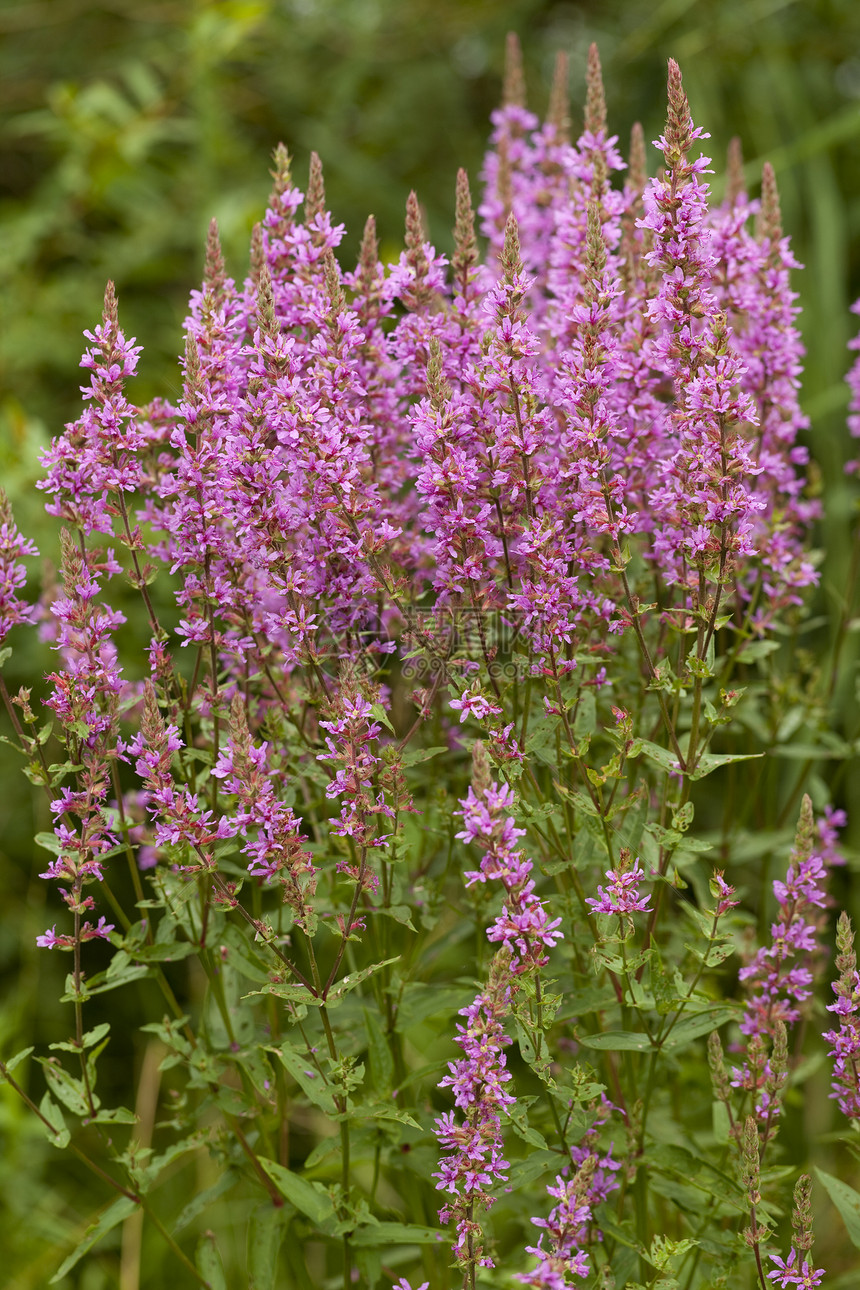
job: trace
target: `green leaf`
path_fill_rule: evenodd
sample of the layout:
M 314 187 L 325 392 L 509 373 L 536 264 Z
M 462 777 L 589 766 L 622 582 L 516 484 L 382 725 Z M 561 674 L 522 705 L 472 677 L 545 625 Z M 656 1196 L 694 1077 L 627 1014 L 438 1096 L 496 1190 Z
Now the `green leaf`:
M 107 972 L 97 974 L 87 981 L 82 981 L 82 987 L 81 998 L 85 1000 L 91 996 L 104 993 L 138 980 L 148 975 L 150 970 L 145 964 L 125 964 L 113 974 L 109 968 Z M 73 991 L 67 990 L 60 1002 L 75 1002 L 75 997 Z
M 720 1005 L 686 1017 L 677 1023 L 670 1033 L 663 1047 L 668 1051 L 677 1049 L 737 1018 L 739 1014 L 740 1008 L 725 1005 Z
M 587 1048 L 603 1051 L 648 1051 L 652 1048 L 652 1044 L 647 1034 L 637 1032 L 609 1031 L 602 1033 L 588 1036 L 577 1033 L 577 1042 Z
M 399 1109 L 392 1104 L 375 1106 L 371 1105 L 364 1105 L 355 1113 L 363 1119 L 386 1120 L 406 1124 L 417 1129 L 422 1127 L 419 1122 L 404 1110 Z
M 123 1107 L 99 1110 L 93 1121 L 95 1123 L 135 1124 L 139 1121 L 135 1113 L 128 1109 Z
M 737 655 L 737 661 L 744 663 L 750 663 L 766 657 L 780 648 L 780 642 L 771 640 L 757 640 L 746 644 Z
M 727 1107 L 723 1101 L 713 1101 L 712 1106 L 712 1124 L 715 1140 L 722 1145 L 727 1145 L 731 1139 L 731 1123 Z
M 367 1247 L 375 1247 L 397 1245 L 434 1245 L 443 1243 L 449 1237 L 446 1232 L 424 1226 L 386 1221 L 361 1227 L 353 1234 L 352 1241 L 356 1246 Z
M 207 1282 L 210 1290 L 227 1290 L 227 1286 L 222 1261 L 212 1232 L 206 1232 L 197 1243 L 195 1262 L 198 1270 Z
M 657 1173 L 661 1173 L 670 1178 L 680 1179 L 685 1185 L 710 1196 L 719 1202 L 729 1204 L 740 1213 L 745 1212 L 746 1201 L 744 1191 L 730 1176 L 687 1148 L 664 1143 L 654 1143 L 648 1148 L 648 1165 Z
M 286 1266 L 286 1275 L 277 1290 L 315 1290 L 319 1290 L 319 1279 L 312 1280 L 308 1272 L 305 1257 L 305 1242 L 301 1230 L 304 1220 L 296 1214 L 289 1226 L 287 1238 L 284 1245 L 283 1262 Z
M 260 990 L 249 992 L 241 997 L 245 999 L 261 995 L 271 995 L 291 1003 L 303 1004 L 308 1007 L 321 1007 L 323 1001 L 309 989 L 303 985 L 290 982 L 271 982 Z
M 334 1002 L 338 1001 L 366 980 L 388 966 L 399 961 L 401 956 L 398 956 L 376 963 L 358 971 L 349 973 L 334 985 L 326 997 L 326 1001 L 329 1006 Z
M 731 943 L 720 944 L 714 943 L 704 945 L 684 942 L 684 948 L 701 962 L 706 962 L 709 967 L 714 967 L 733 955 L 736 951 L 736 947 Z
M 530 1151 L 526 1159 L 516 1161 L 512 1164 L 509 1177 L 512 1191 L 516 1192 L 538 1178 L 546 1177 L 553 1179 L 558 1172 L 560 1159 L 558 1153 L 550 1150 L 535 1149 Z
M 385 1094 L 392 1090 L 394 1075 L 394 1063 L 389 1046 L 376 1013 L 364 1007 L 363 1012 L 368 1041 L 369 1074 L 371 1083 L 378 1093 Z
M 844 1221 L 849 1236 L 855 1248 L 860 1248 L 860 1193 L 839 1179 L 816 1167 L 815 1171 L 820 1181 L 825 1188 Z
M 0 1082 L 3 1082 L 6 1074 L 9 1074 L 33 1052 L 34 1048 L 31 1046 L 18 1052 L 4 1064 L 5 1068 L 5 1073 L 0 1073 Z
M 82 1038 L 82 1043 L 80 1047 L 74 1042 L 59 1042 L 50 1044 L 49 1049 L 78 1053 L 82 1050 L 88 1049 L 99 1043 L 110 1032 L 110 1023 L 105 1022 L 98 1025 L 91 1031 L 85 1033 Z
M 600 1205 L 597 1211 L 599 1217 L 600 1229 L 610 1236 L 621 1246 L 632 1251 L 650 1263 L 650 1257 L 632 1231 L 628 1230 L 627 1224 L 623 1226 L 617 1223 L 615 1214 L 609 1204 L 605 1203 Z
M 36 845 L 56 856 L 61 855 L 61 844 L 59 838 L 52 832 L 43 831 L 35 834 L 34 839 Z
M 448 746 L 435 746 L 427 749 L 418 749 L 406 751 L 401 755 L 401 762 L 402 766 L 406 767 L 429 760 L 440 754 L 449 752 Z
M 775 745 L 770 749 L 771 755 L 790 760 L 841 760 L 856 755 L 856 746 L 840 741 L 834 741 L 830 745 L 793 742 Z
M 155 1184 L 164 1170 L 178 1159 L 198 1151 L 204 1143 L 204 1135 L 196 1132 L 178 1142 L 174 1143 L 163 1152 L 149 1159 L 144 1167 L 135 1169 L 134 1174 L 139 1188 L 145 1189 Z
M 129 949 L 130 956 L 135 962 L 142 963 L 179 961 L 197 952 L 198 947 L 185 940 L 156 943 L 149 945 L 136 946 Z
M 630 752 L 630 757 L 643 754 L 663 769 L 675 773 L 680 769 L 677 756 L 674 752 L 648 740 L 638 738 Z
M 100 1241 L 102 1237 L 137 1210 L 137 1202 L 125 1196 L 121 1196 L 103 1212 L 98 1220 L 87 1228 L 83 1238 L 51 1279 L 49 1284 L 53 1284 L 63 1279 L 82 1257 Z
M 39 1109 L 43 1117 L 51 1125 L 50 1129 L 45 1126 L 50 1142 L 59 1149 L 66 1147 L 70 1140 L 71 1135 L 65 1124 L 64 1118 L 60 1109 L 46 1091 L 41 1101 Z
M 421 982 L 409 982 L 404 987 L 395 1025 L 396 1031 L 402 1033 L 414 1026 L 430 1018 L 444 1022 L 472 1002 L 475 996 L 475 987 L 471 985 L 444 987 L 434 987 Z
M 547 1142 L 541 1133 L 528 1123 L 528 1110 L 524 1098 L 520 1100 L 509 1108 L 510 1119 L 512 1127 L 516 1135 L 531 1146 L 540 1150 L 547 1150 Z
M 558 724 L 557 719 L 545 717 L 534 723 L 525 743 L 525 751 L 528 756 L 533 754 L 537 759 L 554 768 L 556 764 L 556 729 Z
M 44 1070 L 45 1078 L 50 1090 L 59 1101 L 77 1116 L 86 1117 L 90 1111 L 82 1081 L 76 1078 L 50 1058 L 37 1058 Z M 98 1109 L 98 1100 L 94 1098 L 94 1106 Z
M 260 1163 L 283 1196 L 293 1204 L 295 1208 L 319 1225 L 334 1215 L 332 1200 L 319 1183 L 312 1182 L 271 1160 L 260 1157 Z
M 278 1255 L 285 1232 L 283 1211 L 267 1201 L 252 1212 L 248 1227 L 247 1242 L 247 1263 L 248 1277 L 247 1290 L 275 1290 L 278 1270 Z
M 405 926 L 413 932 L 417 931 L 412 920 L 412 908 L 404 903 L 387 907 L 373 907 L 373 916 L 382 916 L 389 917 L 398 923 Z
M 713 849 L 713 844 L 690 836 L 686 833 L 671 829 L 667 829 L 655 823 L 646 826 L 645 833 L 655 839 L 658 845 L 673 849 L 677 849 L 682 853 L 704 853 Z
M 728 764 L 755 759 L 759 759 L 765 756 L 765 753 L 753 754 L 706 754 L 701 756 L 694 771 L 690 775 L 691 780 L 698 780 Z
M 269 983 L 271 972 L 266 962 L 257 952 L 249 936 L 239 927 L 228 924 L 221 933 L 221 942 L 227 949 L 226 963 L 248 979 L 256 982 Z
M 232 1056 L 236 1065 L 245 1071 L 261 1097 L 267 1100 L 272 1100 L 275 1077 L 272 1067 L 264 1051 L 258 1047 L 252 1047 L 242 1050 Z
M 338 1114 L 333 1095 L 319 1071 L 314 1069 L 310 1058 L 299 1053 L 286 1040 L 280 1049 L 269 1049 L 277 1055 L 284 1066 L 311 1102 L 332 1117 Z
M 393 734 L 396 733 L 390 721 L 388 714 L 382 705 L 376 703 L 371 706 L 371 712 L 375 720 L 377 721 Z
M 208 1207 L 233 1188 L 239 1180 L 240 1175 L 232 1170 L 227 1169 L 212 1186 L 195 1195 L 181 1211 L 174 1224 L 172 1235 L 177 1235 L 186 1228 Z

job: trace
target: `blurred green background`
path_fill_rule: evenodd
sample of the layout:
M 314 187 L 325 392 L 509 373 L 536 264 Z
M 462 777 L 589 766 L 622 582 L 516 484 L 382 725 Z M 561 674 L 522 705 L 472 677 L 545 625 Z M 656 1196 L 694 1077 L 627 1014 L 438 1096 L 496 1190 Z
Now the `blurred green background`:
M 786 229 L 806 270 L 795 275 L 808 354 L 803 403 L 814 424 L 808 438 L 825 498 L 822 583 L 813 609 L 821 626 L 807 639 L 822 665 L 820 723 L 853 740 L 859 732 L 850 574 L 855 502 L 842 465 L 854 453 L 845 429 L 847 342 L 855 323 L 847 308 L 860 291 L 860 3 L 854 0 L 607 0 L 578 3 L 499 0 L 0 0 L 0 481 L 12 497 L 20 524 L 52 558 L 58 538 L 34 490 L 38 450 L 79 410 L 81 332 L 99 320 L 106 279 L 117 282 L 121 322 L 144 346 L 140 375 L 128 392 L 136 402 L 178 391 L 177 362 L 188 292 L 200 282 L 207 222 L 217 216 L 231 274 L 245 276 L 250 230 L 266 205 L 270 151 L 282 139 L 295 157 L 296 182 L 303 185 L 311 148 L 323 158 L 330 207 L 348 229 L 343 262 L 353 260 L 366 214 L 375 213 L 384 257 L 398 254 L 407 192 L 416 188 L 435 243 L 449 249 L 456 167 L 466 165 L 476 189 L 492 109 L 499 102 L 506 31 L 517 31 L 523 44 L 531 107 L 544 111 L 556 50 L 568 51 L 575 133 L 580 126 L 587 45 L 599 42 L 611 124 L 626 151 L 631 124 L 640 119 L 650 140 L 663 129 L 666 57 L 680 61 L 695 121 L 709 131 L 719 190 L 728 140 L 740 135 L 753 191 L 766 157 L 776 165 Z M 0 975 L 15 985 L 0 1013 L 2 1050 L 55 1039 L 64 1025 L 56 998 L 60 966 L 33 948 L 35 934 L 51 923 L 31 834 L 49 825 L 44 805 L 30 796 L 14 755 L 0 748 L 0 877 L 7 902 L 0 924 Z M 52 1174 L 53 1154 L 11 1098 L 0 1102 L 4 1163 L 0 1170 L 0 1235 L 6 1287 L 31 1290 L 46 1284 L 84 1218 L 104 1197 L 65 1168 Z M 818 765 L 838 803 L 850 806 L 860 784 L 855 760 Z M 27 648 L 8 665 L 10 689 L 51 665 Z M 97 1259 L 61 1284 L 95 1290 L 108 1283 Z M 828 676 L 837 639 L 843 648 L 832 685 Z

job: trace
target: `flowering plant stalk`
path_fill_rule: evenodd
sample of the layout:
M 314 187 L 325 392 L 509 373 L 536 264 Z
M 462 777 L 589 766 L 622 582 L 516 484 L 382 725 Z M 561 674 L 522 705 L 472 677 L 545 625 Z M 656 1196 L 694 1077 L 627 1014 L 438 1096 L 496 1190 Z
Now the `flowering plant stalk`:
M 571 142 L 563 58 L 544 123 L 527 108 L 515 41 L 478 204 L 481 255 L 468 177 L 458 175 L 451 263 L 430 242 L 415 194 L 407 200 L 404 253 L 384 267 L 370 220 L 353 271 L 338 260 L 344 230 L 329 211 L 318 157 L 302 192 L 282 147 L 244 281 L 229 278 L 213 224 L 202 287 L 191 295 L 177 401 L 130 402 L 140 348 L 123 334 L 112 286 L 85 356 L 84 410 L 42 456 L 49 513 L 59 519 L 62 588 L 33 605 L 23 596 L 28 545 L 2 502 L 0 640 L 39 628 L 58 658 L 41 699 L 52 720 L 40 728 L 31 691 L 2 692 L 16 741 L 54 822 L 36 841 L 54 857 L 41 877 L 64 883 L 39 947 L 72 957 L 63 1000 L 74 1007 L 70 1036 L 39 1057 L 43 1090 L 25 1049 L 0 1069 L 49 1137 L 97 1177 L 102 1207 L 60 1265 L 65 1278 L 116 1228 L 125 1284 L 150 1285 L 164 1256 L 176 1285 L 400 1286 L 671 1287 L 813 1285 L 810 1182 L 794 1130 L 815 1067 L 803 1053 L 831 1044 L 835 1101 L 848 1119 L 857 1115 L 856 974 L 849 923 L 840 922 L 834 1030 L 815 1013 L 842 817 L 809 767 L 792 783 L 772 769 L 818 731 L 815 686 L 798 682 L 782 640 L 801 629 L 815 570 L 799 383 L 801 348 L 773 171 L 766 169 L 760 201 L 743 191 L 736 158 L 725 200 L 715 203 L 677 64 L 669 62 L 667 123 L 650 162 L 637 129 L 627 165 L 608 126 L 597 49 L 590 52 L 584 130 Z M 149 1083 L 110 1098 L 97 1063 L 121 1019 L 97 1020 L 117 989 L 126 997 Z M 792 1241 L 780 1228 L 782 1188 L 797 1181 Z M 176 1212 L 193 1167 L 209 1180 Z M 843 1213 L 850 1183 L 821 1174 Z

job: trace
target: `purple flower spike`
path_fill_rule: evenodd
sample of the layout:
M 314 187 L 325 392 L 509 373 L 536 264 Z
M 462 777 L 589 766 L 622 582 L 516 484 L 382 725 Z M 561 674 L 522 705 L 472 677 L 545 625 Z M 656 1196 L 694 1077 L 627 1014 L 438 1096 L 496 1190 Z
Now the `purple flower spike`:
M 18 624 L 33 624 L 36 620 L 36 610 L 17 595 L 26 582 L 26 571 L 22 562 L 23 556 L 38 555 L 37 547 L 21 535 L 15 524 L 10 504 L 4 491 L 0 488 L 0 645 L 5 640 L 10 630 Z
M 828 1005 L 828 1010 L 836 1014 L 838 1029 L 829 1030 L 822 1036 L 832 1045 L 829 1054 L 834 1059 L 831 1097 L 837 1100 L 841 1111 L 849 1118 L 860 1119 L 860 974 L 857 970 L 853 931 L 850 918 L 844 912 L 840 917 L 837 932 L 837 951 L 836 966 L 840 975 L 832 988 L 837 997 L 835 1003 Z

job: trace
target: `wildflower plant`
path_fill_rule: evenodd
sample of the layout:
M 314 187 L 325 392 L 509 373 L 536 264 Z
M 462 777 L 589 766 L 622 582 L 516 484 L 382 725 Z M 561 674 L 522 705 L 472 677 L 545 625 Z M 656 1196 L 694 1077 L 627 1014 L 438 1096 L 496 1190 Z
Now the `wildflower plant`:
M 40 946 L 73 957 L 64 996 L 75 1016 L 59 1057 L 41 1057 L 43 1092 L 25 1050 L 0 1067 L 54 1144 L 94 1172 L 106 1204 L 57 1274 L 68 1277 L 100 1239 L 144 1216 L 143 1260 L 162 1241 L 177 1284 L 401 1287 L 814 1285 L 809 1177 L 797 1181 L 793 1243 L 784 1261 L 780 1203 L 802 1166 L 775 1131 L 801 1100 L 817 1026 L 813 992 L 824 974 L 829 870 L 838 860 L 837 824 L 820 779 L 776 783 L 771 769 L 801 724 L 815 725 L 814 698 L 782 679 L 777 657 L 816 580 L 798 386 L 802 353 L 773 171 L 766 167 L 760 200 L 744 192 L 736 157 L 724 200 L 716 203 L 677 64 L 669 62 L 667 124 L 650 158 L 636 129 L 626 163 L 607 122 L 597 49 L 589 57 L 584 130 L 571 142 L 563 58 L 544 122 L 527 108 L 515 41 L 475 217 L 467 175 L 457 176 L 451 263 L 430 242 L 415 193 L 407 201 L 404 252 L 384 267 L 370 219 L 354 270 L 338 260 L 344 230 L 329 211 L 318 157 L 302 192 L 282 147 L 244 281 L 229 276 L 212 226 L 202 287 L 191 295 L 177 396 L 137 408 L 127 392 L 141 349 L 123 333 L 112 287 L 85 356 L 84 410 L 43 455 L 47 510 L 60 521 L 60 590 L 29 603 L 22 561 L 34 553 L 2 503 L 0 633 L 15 642 L 37 622 L 57 656 L 37 718 L 30 691 L 2 695 L 32 783 L 48 794 L 47 879 L 62 884 Z M 146 1047 L 159 1055 L 164 1113 L 147 1141 L 134 1106 L 105 1104 L 96 1077 L 111 1023 L 90 1024 L 94 998 L 124 990 Z M 846 1117 L 857 1116 L 857 976 L 849 924 L 842 920 L 833 1028 L 834 1096 Z M 174 1222 L 158 1191 L 203 1159 L 216 1176 Z

